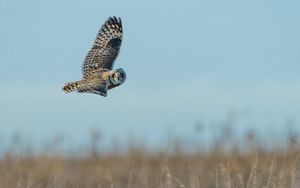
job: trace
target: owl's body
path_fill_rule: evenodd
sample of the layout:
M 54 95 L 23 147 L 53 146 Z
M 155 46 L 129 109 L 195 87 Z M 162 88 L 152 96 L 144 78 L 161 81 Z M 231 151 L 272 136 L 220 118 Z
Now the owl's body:
M 122 29 L 122 23 L 120 18 L 118 19 L 115 17 L 110 17 L 103 25 L 98 33 L 94 43 L 92 47 L 89 51 L 86 57 L 82 68 L 83 74 L 83 79 L 75 82 L 66 83 L 63 89 L 66 92 L 77 91 L 81 93 L 91 93 L 98 94 L 103 96 L 107 96 L 107 90 L 118 86 L 124 83 L 126 79 L 126 73 L 121 69 L 112 70 L 113 66 L 115 60 L 118 55 L 122 41 L 123 30 Z

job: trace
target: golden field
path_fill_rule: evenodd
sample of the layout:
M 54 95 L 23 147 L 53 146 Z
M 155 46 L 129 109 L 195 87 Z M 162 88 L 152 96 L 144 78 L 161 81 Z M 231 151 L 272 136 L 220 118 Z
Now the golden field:
M 125 187 L 130 188 L 167 188 L 184 187 L 189 188 L 228 188 L 232 187 L 247 188 L 265 187 L 270 188 L 296 188 L 300 186 L 300 166 L 299 155 L 300 151 L 280 152 L 253 152 L 245 154 L 237 153 L 224 153 L 216 151 L 205 154 L 199 153 L 190 154 L 178 153 L 168 154 L 165 152 L 150 154 L 145 151 L 133 151 L 128 154 L 108 154 L 104 156 L 72 157 L 55 156 L 51 155 L 29 156 L 13 156 L 8 154 L 3 157 L 0 162 L 0 188 L 7 188 L 75 188 Z
M 300 162 L 299 157 L 300 151 L 295 135 L 287 136 L 288 141 L 286 146 L 281 148 L 265 149 L 259 146 L 251 134 L 245 139 L 248 143 L 244 146 L 248 150 L 240 150 L 233 143 L 231 149 L 225 149 L 221 142 L 217 142 L 207 151 L 186 151 L 184 145 L 176 142 L 170 144 L 170 148 L 165 150 L 149 150 L 144 147 L 128 147 L 127 151 L 118 152 L 118 149 L 103 153 L 96 148 L 99 137 L 99 135 L 93 133 L 89 151 L 82 155 L 75 152 L 67 154 L 62 154 L 52 151 L 36 153 L 25 150 L 22 152 L 14 152 L 13 148 L 21 148 L 17 145 L 22 141 L 15 141 L 15 145 L 11 145 L 11 149 L 4 152 L 0 160 L 0 188 L 178 188 L 176 187 L 185 188 L 300 188 Z

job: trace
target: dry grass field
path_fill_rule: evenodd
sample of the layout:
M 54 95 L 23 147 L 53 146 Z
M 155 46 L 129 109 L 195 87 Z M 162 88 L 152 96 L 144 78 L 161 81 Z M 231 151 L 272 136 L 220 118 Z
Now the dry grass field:
M 216 140 L 209 150 L 201 150 L 187 151 L 186 146 L 190 143 L 184 144 L 174 138 L 168 149 L 150 150 L 143 146 L 130 146 L 125 150 L 119 151 L 117 148 L 108 152 L 102 152 L 98 148 L 100 136 L 96 131 L 91 134 L 91 143 L 84 152 L 77 152 L 62 153 L 49 149 L 37 153 L 22 144 L 22 140 L 16 136 L 12 139 L 12 144 L 8 150 L 2 152 L 0 159 L 0 188 L 178 188 L 296 188 L 300 188 L 300 150 L 298 146 L 298 135 L 291 131 L 287 137 L 287 141 L 284 147 L 261 147 L 262 140 L 258 141 L 252 133 L 248 134 L 243 142 L 246 149 L 242 151 L 238 146 L 238 140 L 232 142 L 230 147 L 225 147 L 227 140 L 232 140 L 227 136 L 234 137 L 224 130 L 225 140 Z M 53 147 L 61 144 L 56 141 Z
M 105 154 L 98 153 L 94 151 L 84 156 L 73 154 L 66 155 L 56 154 L 49 152 L 37 154 L 8 152 L 3 155 L 0 160 L 0 188 L 174 188 L 178 187 L 183 188 L 300 188 L 300 150 L 295 148 L 289 148 L 285 150 L 273 150 L 269 151 L 258 149 L 253 149 L 246 152 L 241 152 L 234 148 L 229 151 L 223 151 L 220 147 L 216 147 L 208 152 L 183 152 L 183 149 L 178 148 L 172 152 L 162 151 L 150 152 L 141 148 L 132 148 L 127 152 L 109 152 Z
M 300 162 L 299 157 L 300 151 L 276 152 L 252 152 L 245 154 L 232 152 L 226 153 L 215 151 L 206 154 L 198 153 L 191 154 L 179 153 L 168 154 L 164 152 L 150 154 L 142 150 L 138 150 L 125 154 L 108 154 L 104 156 L 68 157 L 50 155 L 28 156 L 15 156 L 8 154 L 3 157 L 0 162 L 0 188 L 99 188 L 103 187 L 114 188 L 174 188 L 178 187 L 185 188 L 273 188 L 296 188 L 300 187 Z

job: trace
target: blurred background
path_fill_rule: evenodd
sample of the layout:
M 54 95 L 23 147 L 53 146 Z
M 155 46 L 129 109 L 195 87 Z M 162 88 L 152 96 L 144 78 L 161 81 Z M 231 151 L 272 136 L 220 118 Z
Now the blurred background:
M 300 105 L 300 54 L 299 2 L 294 0 L 282 1 L 259 0 L 243 1 L 232 0 L 226 1 L 181 1 L 175 0 L 157 1 L 101 1 L 91 0 L 85 1 L 57 0 L 45 1 L 31 0 L 25 1 L 9 0 L 0 0 L 0 49 L 1 53 L 0 86 L 0 147 L 3 152 L 8 149 L 17 150 L 10 144 L 17 143 L 30 146 L 37 151 L 52 143 L 62 151 L 76 150 L 85 147 L 93 139 L 100 142 L 104 152 L 116 147 L 122 151 L 127 144 L 145 145 L 152 150 L 167 148 L 173 139 L 186 143 L 186 150 L 202 149 L 207 151 L 216 143 L 235 142 L 240 150 L 244 150 L 244 140 L 256 138 L 262 147 L 283 146 L 292 138 L 296 140 L 299 129 Z M 106 98 L 90 94 L 65 94 L 61 89 L 65 82 L 81 79 L 81 65 L 100 27 L 109 16 L 121 17 L 123 21 L 124 37 L 120 54 L 115 64 L 115 68 L 122 67 L 127 73 L 127 79 L 125 84 L 109 92 Z
M 178 0 L 152 1 L 131 0 L 113 1 L 91 0 L 53 0 L 49 1 L 31 0 L 0 0 L 0 188 L 125 188 L 213 188 L 300 188 L 300 136 L 300 44 L 300 2 L 296 0 L 244 0 L 208 0 L 182 1 Z M 106 98 L 91 94 L 63 93 L 62 88 L 66 82 L 81 79 L 81 68 L 83 61 L 101 26 L 109 16 L 122 17 L 124 36 L 120 54 L 115 63 L 115 68 L 123 68 L 127 74 L 127 81 L 121 86 L 109 91 Z

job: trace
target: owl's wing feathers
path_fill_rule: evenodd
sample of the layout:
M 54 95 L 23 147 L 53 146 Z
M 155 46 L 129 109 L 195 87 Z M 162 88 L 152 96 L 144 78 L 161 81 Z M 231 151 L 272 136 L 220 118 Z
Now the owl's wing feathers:
M 97 69 L 107 69 L 111 70 L 113 67 L 114 60 L 115 60 L 119 52 L 122 41 L 123 34 L 121 18 L 111 17 L 102 25 L 102 26 L 97 35 L 94 43 L 92 47 L 89 51 L 84 61 L 82 69 L 83 71 L 83 76 L 87 75 L 90 72 Z

